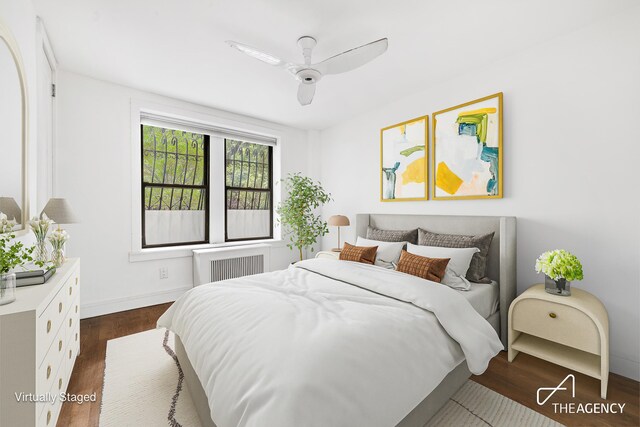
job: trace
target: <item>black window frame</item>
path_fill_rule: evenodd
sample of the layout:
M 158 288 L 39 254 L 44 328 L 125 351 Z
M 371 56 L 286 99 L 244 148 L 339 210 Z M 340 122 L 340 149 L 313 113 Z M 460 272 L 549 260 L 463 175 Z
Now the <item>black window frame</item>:
M 236 141 L 243 141 L 240 139 L 224 138 L 224 147 L 223 166 L 225 171 L 224 206 L 224 234 L 225 242 L 236 242 L 249 241 L 268 240 L 273 239 L 274 231 L 274 217 L 273 194 L 273 145 L 263 144 L 268 147 L 268 167 L 269 183 L 268 188 L 240 187 L 227 185 L 226 174 L 227 159 L 226 155 L 227 151 L 227 140 Z M 269 236 L 249 237 L 230 239 L 228 236 L 228 210 L 229 202 L 228 197 L 229 191 L 248 191 L 254 191 L 269 193 L 269 211 L 270 215 L 269 228 Z M 247 140 L 242 142 L 253 143 Z
M 203 167 L 204 172 L 202 185 L 177 184 L 153 183 L 147 183 L 144 179 L 144 128 L 145 124 L 141 122 L 140 127 L 141 179 L 141 226 L 142 248 L 145 249 L 165 247 L 171 247 L 204 244 L 208 244 L 210 239 L 210 179 L 210 137 L 207 133 L 203 134 L 203 153 L 204 160 Z M 145 191 L 147 187 L 152 188 L 167 188 L 198 189 L 204 192 L 205 198 L 204 206 L 205 214 L 205 233 L 204 240 L 198 241 L 167 243 L 153 244 L 150 245 L 146 244 L 146 235 L 145 214 L 146 210 L 145 203 Z M 160 127 L 161 126 L 147 125 L 146 126 Z

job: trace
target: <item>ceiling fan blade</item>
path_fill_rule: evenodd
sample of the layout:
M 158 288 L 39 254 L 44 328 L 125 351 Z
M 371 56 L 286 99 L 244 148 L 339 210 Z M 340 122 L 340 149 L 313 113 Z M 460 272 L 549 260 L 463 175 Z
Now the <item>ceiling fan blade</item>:
M 312 102 L 315 92 L 316 83 L 308 84 L 300 83 L 299 85 L 297 97 L 300 104 L 304 106 L 308 105 Z
M 353 70 L 369 62 L 386 51 L 388 47 L 388 39 L 384 38 L 355 48 L 334 56 L 312 66 L 315 69 L 324 75 L 329 74 L 338 74 Z
M 268 64 L 271 65 L 288 69 L 290 71 L 295 74 L 301 67 L 300 65 L 288 62 L 285 61 L 275 56 L 259 50 L 250 46 L 234 41 L 229 40 L 225 42 L 231 47 L 234 48 L 243 53 Z

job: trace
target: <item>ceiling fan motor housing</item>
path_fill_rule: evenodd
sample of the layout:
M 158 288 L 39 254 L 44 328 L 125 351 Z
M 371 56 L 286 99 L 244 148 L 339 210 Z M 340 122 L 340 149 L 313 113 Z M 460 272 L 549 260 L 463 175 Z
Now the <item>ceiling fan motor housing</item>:
M 314 84 L 322 78 L 322 74 L 316 70 L 311 68 L 303 69 L 296 73 L 296 78 L 304 84 Z

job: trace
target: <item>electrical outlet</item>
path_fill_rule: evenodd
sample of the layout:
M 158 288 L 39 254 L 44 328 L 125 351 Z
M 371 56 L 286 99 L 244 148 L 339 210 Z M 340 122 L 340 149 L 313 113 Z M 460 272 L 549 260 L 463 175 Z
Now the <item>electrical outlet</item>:
M 160 277 L 160 279 L 167 279 L 169 275 L 168 272 L 168 268 L 166 267 L 160 267 L 159 271 Z

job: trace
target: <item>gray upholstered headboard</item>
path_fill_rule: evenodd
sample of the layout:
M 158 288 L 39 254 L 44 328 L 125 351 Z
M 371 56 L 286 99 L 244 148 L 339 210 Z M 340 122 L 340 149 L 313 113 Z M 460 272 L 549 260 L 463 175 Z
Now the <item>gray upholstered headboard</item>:
M 438 233 L 443 233 L 473 235 L 485 234 L 495 232 L 489 251 L 487 263 L 488 276 L 498 282 L 500 287 L 500 331 L 501 339 L 506 348 L 507 339 L 508 313 L 509 306 L 516 296 L 516 217 L 479 216 L 410 215 L 402 214 L 358 214 L 356 220 L 356 228 L 357 236 L 366 237 L 367 226 L 389 230 L 403 230 L 421 228 Z

